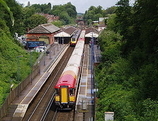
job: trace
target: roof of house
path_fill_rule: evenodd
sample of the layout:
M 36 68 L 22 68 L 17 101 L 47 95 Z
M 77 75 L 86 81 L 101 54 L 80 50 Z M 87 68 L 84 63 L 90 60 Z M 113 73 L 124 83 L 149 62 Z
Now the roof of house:
M 47 33 L 50 34 L 48 33 L 53 33 L 61 29 L 59 28 L 54 25 L 49 23 L 50 24 L 42 24 L 30 30 L 28 33 Z

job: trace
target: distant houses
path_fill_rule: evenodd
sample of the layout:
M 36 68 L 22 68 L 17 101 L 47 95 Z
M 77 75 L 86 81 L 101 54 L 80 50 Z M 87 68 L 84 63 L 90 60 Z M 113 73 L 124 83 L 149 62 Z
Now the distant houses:
M 96 25 L 95 27 L 98 29 L 99 32 L 105 29 L 106 29 L 105 20 L 109 18 L 106 17 L 103 17 L 99 18 L 99 21 L 93 21 L 93 25 L 97 24 Z
M 47 19 L 47 23 L 49 23 L 59 20 L 59 16 L 56 16 L 48 14 L 40 13 L 36 13 L 38 14 L 45 17 Z

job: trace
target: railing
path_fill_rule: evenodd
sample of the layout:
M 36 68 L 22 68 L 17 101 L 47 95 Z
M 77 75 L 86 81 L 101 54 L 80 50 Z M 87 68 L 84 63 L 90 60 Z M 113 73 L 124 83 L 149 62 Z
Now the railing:
M 9 95 L 8 96 L 0 109 L 0 119 L 8 114 L 7 113 L 7 112 L 10 105 L 15 98 L 19 95 L 21 91 L 25 89 L 26 86 L 30 83 L 31 83 L 30 79 L 32 78 L 33 80 L 40 72 L 40 70 L 39 65 L 37 65 L 33 67 L 32 72 L 27 78 L 18 85 L 15 89 L 11 90 Z
M 10 91 L 10 93 L 4 102 L 1 108 L 0 109 L 0 121 L 1 121 L 1 119 L 7 115 L 10 105 L 19 94 L 26 88 L 29 83 L 32 83 L 32 81 L 39 73 L 40 75 L 40 63 L 38 63 L 41 59 L 42 61 L 42 59 L 44 55 L 44 53 L 41 53 L 40 57 L 39 58 L 34 65 L 32 69 L 32 73 L 23 81 L 14 89 Z M 67 47 L 69 46 L 65 45 L 62 50 L 63 50 Z M 46 51 L 50 48 L 50 47 L 51 46 L 47 47 Z M 56 51 L 62 51 L 58 48 L 57 48 L 58 50 Z M 60 56 L 60 53 L 59 54 Z

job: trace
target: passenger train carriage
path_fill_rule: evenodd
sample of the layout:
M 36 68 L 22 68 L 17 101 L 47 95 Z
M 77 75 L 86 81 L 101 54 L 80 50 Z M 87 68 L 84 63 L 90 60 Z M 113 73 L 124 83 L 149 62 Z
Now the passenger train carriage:
M 75 48 L 67 64 L 58 81 L 56 85 L 55 86 L 56 91 L 55 100 L 55 104 L 62 109 L 67 109 L 67 108 L 71 109 L 75 106 L 76 98 L 76 93 L 78 81 L 79 71 L 82 59 L 83 52 L 84 48 L 85 38 L 85 30 L 82 30 L 82 31 L 79 38 Z

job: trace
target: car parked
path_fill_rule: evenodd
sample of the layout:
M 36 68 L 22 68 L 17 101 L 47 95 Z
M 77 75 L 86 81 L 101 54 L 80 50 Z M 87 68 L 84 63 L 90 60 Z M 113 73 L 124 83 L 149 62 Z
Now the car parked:
M 37 52 L 44 52 L 46 48 L 46 46 L 38 46 L 34 48 L 34 51 Z

